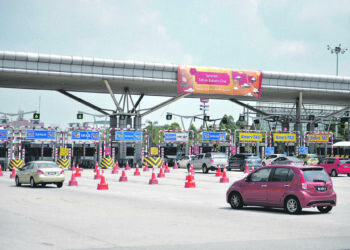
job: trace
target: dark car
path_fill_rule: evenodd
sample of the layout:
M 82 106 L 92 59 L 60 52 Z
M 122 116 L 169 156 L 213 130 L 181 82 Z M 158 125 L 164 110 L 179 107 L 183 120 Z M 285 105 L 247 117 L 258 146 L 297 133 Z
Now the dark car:
M 228 170 L 235 169 L 239 169 L 240 171 L 244 171 L 246 167 L 247 163 L 250 170 L 253 168 L 254 165 L 254 169 L 262 167 L 261 166 L 261 160 L 259 157 L 259 156 L 249 153 L 239 153 L 241 154 L 236 154 L 230 157 L 229 161 L 229 165 Z

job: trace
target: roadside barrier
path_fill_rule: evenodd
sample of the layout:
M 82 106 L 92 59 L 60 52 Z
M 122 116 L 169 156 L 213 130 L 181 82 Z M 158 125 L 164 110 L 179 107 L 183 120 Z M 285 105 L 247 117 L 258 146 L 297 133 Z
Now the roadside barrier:
M 9 169 L 12 170 L 14 169 L 12 168 L 16 168 L 19 169 L 23 167 L 24 165 L 24 163 L 22 159 L 11 159 L 10 163 L 9 164 Z
M 61 158 L 63 159 L 58 159 L 57 162 L 58 166 L 59 164 L 61 168 L 65 169 L 69 169 L 70 167 L 70 163 L 69 159 L 65 159 Z

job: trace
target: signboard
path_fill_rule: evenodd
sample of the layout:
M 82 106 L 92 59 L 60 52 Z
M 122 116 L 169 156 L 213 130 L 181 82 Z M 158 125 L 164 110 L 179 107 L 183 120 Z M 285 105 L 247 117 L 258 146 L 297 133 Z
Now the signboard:
M 26 139 L 44 139 L 42 140 L 48 139 L 52 139 L 52 140 L 56 139 L 56 131 L 42 130 L 27 130 L 26 133 Z
M 118 141 L 137 141 L 141 142 L 142 140 L 142 132 L 132 131 L 116 131 L 115 138 Z
M 0 139 L 8 139 L 8 131 L 6 130 L 0 130 Z
M 209 101 L 210 100 L 206 98 L 202 98 L 201 97 L 200 102 L 204 103 L 208 103 Z
M 72 140 L 99 140 L 99 132 L 87 131 L 72 131 Z
M 199 146 L 198 145 L 194 147 L 194 153 L 193 151 L 194 155 L 199 154 L 200 150 Z
M 110 156 L 111 154 L 111 147 L 106 147 L 104 152 L 106 156 Z
M 263 137 L 262 134 L 258 133 L 253 133 L 241 132 L 239 135 L 239 140 L 242 141 L 250 141 L 261 142 Z
M 164 133 L 164 140 L 165 142 L 172 141 L 183 142 L 187 142 L 189 137 L 188 134 L 189 133 Z
M 260 97 L 262 77 L 262 71 L 245 70 L 227 69 L 212 68 L 198 67 L 178 66 L 178 82 L 177 93 L 190 93 L 213 94 L 217 94 L 234 95 L 245 96 Z
M 300 147 L 300 154 L 308 154 L 308 147 Z
M 158 147 L 151 147 L 150 154 L 153 155 L 158 155 L 159 154 Z
M 69 155 L 69 151 L 68 148 L 60 148 L 60 156 L 68 156 Z
M 266 147 L 265 150 L 265 154 L 267 155 L 274 154 L 274 147 Z
M 226 133 L 224 132 L 207 132 L 203 131 L 202 134 L 202 140 L 208 140 L 225 141 L 226 139 Z
M 296 142 L 296 134 L 294 133 L 274 133 L 273 136 L 274 141 L 277 142 Z
M 309 134 L 308 137 L 308 142 L 318 142 L 325 143 L 329 142 L 329 135 L 327 134 Z

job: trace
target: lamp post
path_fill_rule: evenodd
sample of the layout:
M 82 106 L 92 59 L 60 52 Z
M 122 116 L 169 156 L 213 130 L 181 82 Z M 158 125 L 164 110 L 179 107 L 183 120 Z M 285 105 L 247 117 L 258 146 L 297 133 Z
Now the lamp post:
M 339 45 L 333 48 L 330 47 L 330 45 L 327 45 L 327 49 L 331 51 L 330 52 L 333 54 L 334 52 L 336 55 L 336 74 L 338 77 L 338 55 L 339 53 L 344 54 L 347 50 L 347 48 L 341 48 L 341 44 L 339 44 Z

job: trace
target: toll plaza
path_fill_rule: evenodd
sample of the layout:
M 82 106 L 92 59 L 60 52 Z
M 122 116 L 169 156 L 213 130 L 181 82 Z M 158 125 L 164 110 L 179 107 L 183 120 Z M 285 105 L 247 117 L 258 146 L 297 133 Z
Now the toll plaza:
M 217 129 L 215 130 L 198 130 L 197 135 L 197 141 L 198 153 L 217 152 L 225 152 L 229 156 L 232 150 L 232 134 L 230 129 Z
M 141 152 L 147 152 L 148 148 L 147 147 L 147 130 L 130 129 L 114 128 L 110 128 L 110 147 L 112 151 L 112 158 L 115 160 L 118 160 L 119 165 L 122 166 L 126 165 L 127 161 L 130 166 L 136 166 L 136 163 L 141 164 L 142 162 Z M 142 146 L 146 147 L 142 151 Z M 142 135 L 145 134 L 145 136 Z M 114 157 L 113 155 L 114 151 Z
M 55 161 L 55 150 L 57 141 L 57 133 L 55 129 L 49 128 L 46 129 L 42 127 L 39 130 L 34 127 L 31 129 L 26 127 L 24 130 L 24 136 L 23 145 L 22 158 L 26 162 L 37 160 Z M 21 151 L 20 146 L 19 147 L 19 151 Z M 22 134 L 21 131 L 20 129 L 20 134 Z
M 86 168 L 94 168 L 97 160 L 98 162 L 98 156 L 97 151 L 100 147 L 99 148 L 100 140 L 100 131 L 96 131 L 92 128 L 80 128 L 76 129 L 72 128 L 74 129 L 70 132 L 71 136 L 71 145 L 72 149 L 73 161 L 81 167 Z
M 299 151 L 301 144 L 301 139 L 299 131 L 290 131 L 284 130 L 286 131 L 271 130 L 273 131 L 269 131 L 269 147 L 274 148 L 268 153 L 273 154 L 285 154 L 290 156 L 295 155 L 299 155 Z
M 308 153 L 316 153 L 316 152 L 320 155 L 327 156 L 334 155 L 333 148 L 333 133 L 331 132 L 319 131 L 306 131 L 304 132 L 303 141 L 303 145 L 304 147 L 308 147 Z
M 260 156 L 262 158 L 264 157 L 265 153 L 265 149 L 268 145 L 267 135 L 267 131 L 261 130 L 235 130 L 234 137 L 234 148 L 233 153 L 253 153 Z
M 158 151 L 160 155 L 169 165 L 169 166 L 173 166 L 178 157 L 182 155 L 192 155 L 193 150 L 194 146 L 194 134 L 193 130 L 160 130 L 158 136 L 159 138 Z M 192 144 L 189 139 L 191 135 Z

